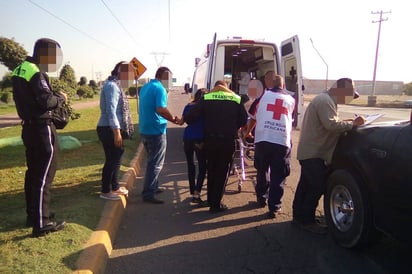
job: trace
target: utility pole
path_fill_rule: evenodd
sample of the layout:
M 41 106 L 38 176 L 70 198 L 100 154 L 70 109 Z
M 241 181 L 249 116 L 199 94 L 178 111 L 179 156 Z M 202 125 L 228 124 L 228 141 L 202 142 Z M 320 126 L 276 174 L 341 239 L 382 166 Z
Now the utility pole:
M 375 106 L 376 104 L 375 88 L 376 86 L 376 76 L 377 64 L 379 48 L 380 37 L 381 27 L 381 23 L 382 21 L 386 21 L 389 19 L 387 18 L 383 19 L 382 16 L 382 14 L 391 13 L 391 11 L 387 12 L 383 12 L 381 9 L 381 11 L 375 12 L 371 12 L 371 14 L 379 14 L 380 16 L 379 20 L 377 21 L 372 21 L 372 23 L 379 23 L 378 32 L 377 43 L 376 48 L 375 59 L 373 77 L 372 88 L 372 92 L 371 96 L 368 96 L 368 106 Z

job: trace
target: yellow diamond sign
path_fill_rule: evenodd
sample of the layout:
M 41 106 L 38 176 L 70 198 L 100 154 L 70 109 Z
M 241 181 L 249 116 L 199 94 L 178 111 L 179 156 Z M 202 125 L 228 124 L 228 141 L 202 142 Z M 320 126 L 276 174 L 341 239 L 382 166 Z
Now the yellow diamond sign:
M 135 79 L 137 79 L 148 69 L 135 57 L 129 62 L 135 69 Z

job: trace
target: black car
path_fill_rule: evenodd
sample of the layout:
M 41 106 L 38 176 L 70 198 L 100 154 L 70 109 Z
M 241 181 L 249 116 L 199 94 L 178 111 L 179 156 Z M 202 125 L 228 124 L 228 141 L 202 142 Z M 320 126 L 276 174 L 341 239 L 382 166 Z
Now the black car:
M 352 130 L 341 135 L 333 156 L 324 203 L 325 217 L 332 237 L 342 246 L 349 248 L 365 246 L 378 241 L 382 232 L 412 246 L 412 130 L 411 121 L 369 125 Z

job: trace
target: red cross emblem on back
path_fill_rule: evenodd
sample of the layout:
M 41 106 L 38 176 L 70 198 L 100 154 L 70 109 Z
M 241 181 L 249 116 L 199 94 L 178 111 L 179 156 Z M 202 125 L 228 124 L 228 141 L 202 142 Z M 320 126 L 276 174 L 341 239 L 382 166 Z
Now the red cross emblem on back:
M 268 111 L 272 111 L 273 113 L 273 114 L 272 118 L 275 120 L 280 120 L 282 114 L 288 115 L 288 109 L 284 107 L 283 106 L 283 100 L 281 99 L 276 99 L 275 102 L 275 104 L 268 104 L 266 110 Z

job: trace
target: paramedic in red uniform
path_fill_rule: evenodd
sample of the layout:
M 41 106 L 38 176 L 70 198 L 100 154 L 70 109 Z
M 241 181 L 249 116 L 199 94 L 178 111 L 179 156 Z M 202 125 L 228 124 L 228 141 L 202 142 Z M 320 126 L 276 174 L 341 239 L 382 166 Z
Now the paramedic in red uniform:
M 293 120 L 292 115 L 295 104 L 295 99 L 284 90 L 284 79 L 279 75 L 272 71 L 268 71 L 265 75 L 265 84 L 266 88 L 262 96 L 256 100 L 249 111 L 251 118 L 246 134 L 250 138 L 250 133 L 255 125 L 255 134 L 254 138 L 255 148 L 255 160 L 254 164 L 257 171 L 257 182 L 255 188 L 258 206 L 261 207 L 266 207 L 266 200 L 265 195 L 269 187 L 268 204 L 269 211 L 267 217 L 274 218 L 276 213 L 280 211 L 281 207 L 281 199 L 283 195 L 286 178 L 290 173 L 291 133 Z M 270 183 L 267 182 L 266 173 L 269 169 L 270 176 Z
M 67 100 L 66 94 L 53 92 L 46 72 L 56 72 L 62 61 L 62 53 L 60 45 L 54 40 L 43 38 L 36 41 L 34 46 L 33 57 L 29 57 L 13 71 L 12 77 L 13 87 L 13 95 L 19 117 L 22 119 L 22 137 L 26 150 L 26 158 L 27 170 L 25 174 L 25 192 L 27 217 L 26 226 L 33 227 L 32 236 L 37 237 L 61 230 L 66 222 L 55 222 L 51 220 L 50 205 L 50 189 L 57 169 L 57 152 L 58 148 L 56 128 L 51 119 L 51 111 L 60 106 Z
M 228 209 L 221 201 L 224 193 L 230 167 L 235 149 L 235 145 L 238 129 L 246 124 L 247 120 L 247 113 L 241 102 L 241 97 L 226 87 L 228 85 L 223 81 L 217 81 L 214 88 L 210 92 L 206 93 L 200 101 L 183 117 L 185 122 L 189 124 L 194 121 L 199 117 L 204 117 L 205 128 L 204 133 L 205 138 L 204 143 L 205 155 L 207 163 L 207 197 L 210 213 L 217 213 Z

